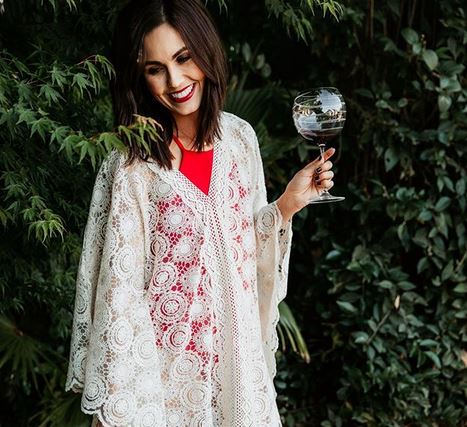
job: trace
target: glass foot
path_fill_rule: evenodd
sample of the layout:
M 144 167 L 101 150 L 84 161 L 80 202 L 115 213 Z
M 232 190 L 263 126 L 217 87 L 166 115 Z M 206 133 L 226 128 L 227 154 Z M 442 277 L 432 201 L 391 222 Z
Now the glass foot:
M 327 193 L 323 193 L 317 198 L 313 199 L 308 202 L 310 204 L 316 204 L 325 203 L 336 202 L 345 200 L 345 197 L 341 196 L 332 196 L 331 194 Z

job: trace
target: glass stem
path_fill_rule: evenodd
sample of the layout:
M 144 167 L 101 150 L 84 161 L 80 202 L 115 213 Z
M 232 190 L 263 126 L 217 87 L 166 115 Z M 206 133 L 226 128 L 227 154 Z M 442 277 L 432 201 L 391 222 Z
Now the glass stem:
M 324 144 L 319 144 L 319 146 L 321 158 L 322 159 L 324 160 L 324 154 L 326 145 Z M 323 189 L 320 195 L 321 199 L 323 197 L 325 198 L 331 195 L 330 194 L 327 190 L 328 189 Z

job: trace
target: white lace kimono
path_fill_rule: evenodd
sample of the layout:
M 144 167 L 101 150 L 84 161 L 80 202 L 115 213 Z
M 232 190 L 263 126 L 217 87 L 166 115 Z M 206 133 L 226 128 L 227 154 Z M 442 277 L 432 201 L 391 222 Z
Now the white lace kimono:
M 208 196 L 177 170 L 164 170 L 154 163 L 138 162 L 129 167 L 124 166 L 124 155 L 113 151 L 100 167 L 93 194 L 78 274 L 70 359 L 66 389 L 82 393 L 82 411 L 96 416 L 107 427 L 182 427 L 186 426 L 209 427 L 276 427 L 281 425 L 273 382 L 277 344 L 278 303 L 286 296 L 287 275 L 292 233 L 290 221 L 285 224 L 275 203 L 267 204 L 262 163 L 255 133 L 248 123 L 231 114 L 221 113 L 222 138 L 215 141 L 212 177 Z

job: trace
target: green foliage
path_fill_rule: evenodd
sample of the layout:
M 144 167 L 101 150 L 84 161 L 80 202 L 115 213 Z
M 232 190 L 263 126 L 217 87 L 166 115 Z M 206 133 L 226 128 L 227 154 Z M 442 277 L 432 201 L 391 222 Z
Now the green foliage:
M 467 94 L 465 69 L 467 32 L 463 3 L 457 0 L 434 3 L 386 0 L 378 3 L 359 1 L 343 6 L 333 1 L 266 0 L 259 3 L 208 1 L 223 34 L 232 70 L 226 108 L 254 123 L 260 142 L 271 200 L 278 196 L 294 172 L 315 156 L 315 148 L 297 138 L 291 119 L 290 107 L 297 90 L 320 85 L 339 86 L 348 104 L 348 119 L 334 160 L 336 193 L 346 195 L 346 202 L 333 206 L 307 207 L 294 217 L 294 239 L 287 304 L 281 304 L 279 367 L 276 384 L 280 409 L 285 426 L 443 426 L 461 427 L 466 422 L 467 301 L 465 218 Z M 3 227 L 0 264 L 0 356 L 2 425 L 81 426 L 90 422 L 79 410 L 79 395 L 64 393 L 75 276 L 92 185 L 99 161 L 113 148 L 123 149 L 122 138 L 131 138 L 145 148 L 145 134 L 157 139 L 157 125 L 141 116 L 136 126 L 114 128 L 107 82 L 113 71 L 106 56 L 112 19 L 120 2 L 25 0 L 6 4 L 0 19 L 0 193 L 0 221 Z

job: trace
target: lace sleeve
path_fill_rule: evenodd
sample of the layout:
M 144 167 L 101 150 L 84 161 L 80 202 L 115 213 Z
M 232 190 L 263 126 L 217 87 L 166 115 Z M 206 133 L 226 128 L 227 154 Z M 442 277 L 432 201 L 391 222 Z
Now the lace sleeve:
M 160 367 L 155 345 L 155 338 L 145 294 L 145 270 L 148 229 L 145 212 L 147 207 L 145 182 L 142 176 L 132 172 L 131 167 L 124 167 L 121 156 L 114 154 L 104 163 L 97 177 L 90 209 L 78 274 L 70 359 L 66 389 L 83 392 L 81 407 L 83 412 L 96 415 L 105 427 L 136 426 L 143 420 L 151 426 L 165 426 L 164 402 L 160 376 Z
M 292 237 L 291 219 L 284 225 L 281 213 L 275 202 L 267 204 L 267 199 L 263 167 L 258 142 L 252 128 L 250 140 L 253 144 L 255 163 L 255 176 L 256 184 L 255 188 L 254 215 L 256 239 L 257 263 L 258 301 L 259 306 L 263 344 L 263 348 L 269 372 L 272 378 L 276 373 L 276 366 L 275 353 L 278 347 L 278 339 L 276 327 L 279 320 L 278 304 L 285 298 L 287 290 L 288 269 Z

